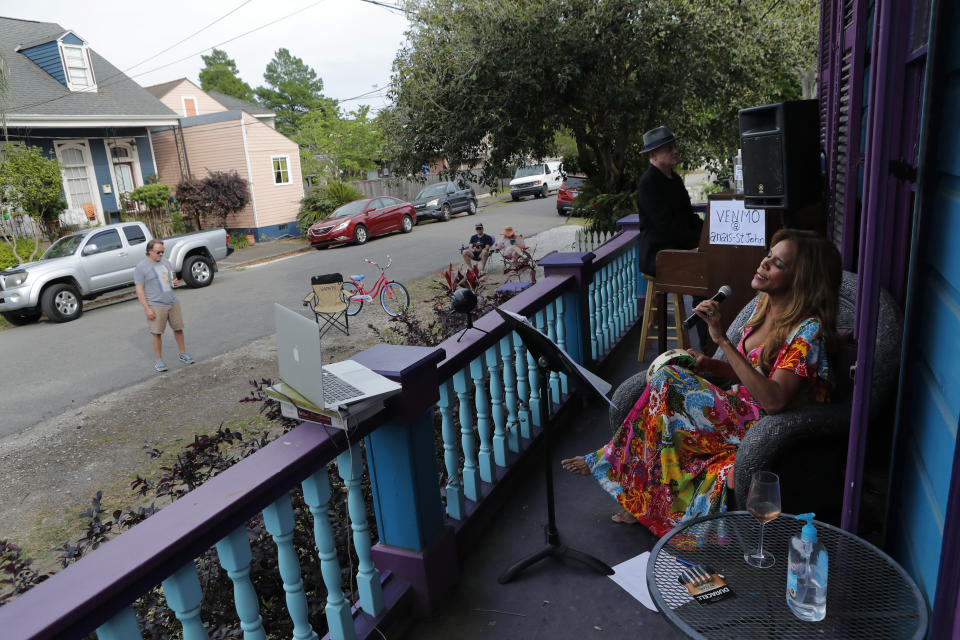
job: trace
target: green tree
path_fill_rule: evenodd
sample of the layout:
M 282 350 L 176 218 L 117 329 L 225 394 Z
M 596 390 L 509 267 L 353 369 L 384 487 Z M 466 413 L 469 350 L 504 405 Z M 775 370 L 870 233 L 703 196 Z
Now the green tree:
M 235 61 L 229 57 L 225 51 L 214 48 L 209 55 L 200 56 L 205 65 L 198 75 L 203 91 L 214 90 L 252 103 L 256 98 L 254 91 L 249 85 L 240 78 Z
M 34 223 L 35 248 L 28 261 L 39 251 L 39 221 L 47 223 L 48 234 L 54 237 L 53 223 L 66 207 L 62 192 L 62 178 L 59 164 L 56 159 L 48 157 L 40 147 L 12 145 L 3 149 L 0 155 L 0 208 L 6 214 L 20 214 L 29 216 Z M 8 236 L 5 230 L 0 225 L 0 233 L 11 249 L 15 249 L 15 239 Z
M 275 52 L 274 57 L 268 64 L 264 73 L 265 86 L 258 87 L 255 92 L 261 103 L 273 110 L 277 115 L 276 122 L 277 130 L 292 137 L 298 131 L 302 117 L 311 111 L 318 110 L 336 113 L 336 103 L 322 95 L 323 82 L 316 72 L 299 58 L 291 54 L 288 49 L 282 48 Z
M 575 142 L 577 163 L 599 193 L 614 194 L 631 192 L 647 161 L 640 153 L 643 131 L 667 123 L 679 136 L 685 166 L 726 163 L 738 145 L 737 110 L 778 100 L 785 78 L 797 84 L 797 70 L 813 66 L 818 8 L 815 0 L 795 0 L 789 3 L 759 3 L 730 0 L 411 0 L 407 6 L 414 18 L 405 43 L 394 62 L 391 143 L 397 168 L 411 172 L 435 157 L 446 157 L 452 165 L 483 166 L 485 178 L 491 182 L 509 163 L 528 158 L 544 158 L 558 153 L 555 132 L 569 130 Z
M 311 111 L 302 118 L 299 130 L 295 137 L 300 146 L 302 165 L 306 174 L 317 174 L 333 180 L 351 179 L 362 176 L 364 172 L 376 168 L 382 157 L 385 139 L 377 119 L 370 119 L 369 106 L 364 105 L 344 118 L 324 110 Z

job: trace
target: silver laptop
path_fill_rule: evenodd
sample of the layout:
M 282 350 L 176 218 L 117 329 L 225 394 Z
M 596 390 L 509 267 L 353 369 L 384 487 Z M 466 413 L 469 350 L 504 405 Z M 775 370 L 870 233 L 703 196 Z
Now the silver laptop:
M 324 366 L 322 362 L 321 347 L 317 323 L 279 304 L 274 304 L 280 379 L 320 408 L 335 410 L 339 406 L 392 394 L 400 390 L 401 385 L 352 360 L 347 360 Z

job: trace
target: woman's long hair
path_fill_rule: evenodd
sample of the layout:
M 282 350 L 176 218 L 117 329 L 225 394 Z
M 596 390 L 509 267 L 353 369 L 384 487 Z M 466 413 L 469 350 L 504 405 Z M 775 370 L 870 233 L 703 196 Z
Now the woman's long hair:
M 819 336 L 824 339 L 828 358 L 833 355 L 836 339 L 836 323 L 839 301 L 839 290 L 842 277 L 841 257 L 835 246 L 825 238 L 811 231 L 792 229 L 779 229 L 771 239 L 771 247 L 784 240 L 791 241 L 795 245 L 794 276 L 792 287 L 792 298 L 781 316 L 775 319 L 770 335 L 765 342 L 760 359 L 762 369 L 768 374 L 789 333 L 807 318 L 816 318 L 820 324 Z M 757 312 L 746 326 L 760 326 L 764 321 L 768 312 L 769 296 L 760 292 Z

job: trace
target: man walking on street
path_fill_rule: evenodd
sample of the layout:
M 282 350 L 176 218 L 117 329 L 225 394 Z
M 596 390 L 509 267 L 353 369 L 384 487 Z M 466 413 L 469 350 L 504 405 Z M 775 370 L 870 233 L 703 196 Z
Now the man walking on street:
M 651 276 L 656 276 L 656 253 L 664 249 L 690 249 L 698 247 L 703 221 L 693 211 L 691 202 L 681 177 L 672 170 L 679 164 L 679 153 L 674 135 L 666 126 L 660 126 L 645 133 L 643 137 L 644 146 L 643 153 L 649 153 L 650 166 L 640 178 L 637 191 L 640 228 L 639 246 L 641 271 Z
M 137 296 L 145 312 L 156 358 L 155 366 L 156 372 L 164 372 L 168 370 L 162 358 L 162 335 L 168 322 L 173 331 L 179 352 L 179 360 L 185 364 L 193 364 L 194 360 L 186 351 L 183 329 L 184 325 L 180 305 L 174 292 L 175 277 L 171 264 L 164 257 L 164 246 L 160 240 L 152 239 L 146 245 L 146 258 L 138 263 L 133 274 Z

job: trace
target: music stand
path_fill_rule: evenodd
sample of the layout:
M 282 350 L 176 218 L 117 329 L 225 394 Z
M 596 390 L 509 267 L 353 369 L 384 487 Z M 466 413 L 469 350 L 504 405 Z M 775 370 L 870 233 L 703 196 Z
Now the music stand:
M 545 335 L 534 327 L 498 307 L 496 310 L 505 321 L 510 329 L 516 331 L 528 352 L 537 362 L 539 377 L 540 403 L 540 424 L 544 432 L 544 450 L 548 521 L 546 529 L 546 546 L 509 567 L 497 580 L 501 585 L 509 582 L 525 569 L 546 557 L 567 557 L 582 563 L 604 575 L 613 575 L 613 569 L 601 560 L 561 543 L 556 523 L 551 457 L 550 434 L 546 431 L 549 418 L 550 396 L 549 373 L 553 371 L 566 374 L 570 382 L 576 386 L 603 394 L 583 373 L 577 364 Z

